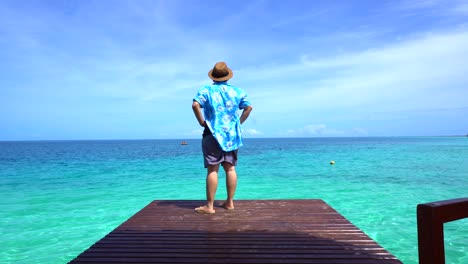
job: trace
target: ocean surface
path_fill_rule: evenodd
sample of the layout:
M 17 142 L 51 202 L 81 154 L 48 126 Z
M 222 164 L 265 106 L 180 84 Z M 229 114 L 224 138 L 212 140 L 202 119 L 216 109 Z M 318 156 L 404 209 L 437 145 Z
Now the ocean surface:
M 64 263 L 68 262 L 153 200 L 160 199 L 205 199 L 205 177 L 199 139 L 187 140 L 188 145 L 182 146 L 180 140 L 39 141 L 29 142 L 0 142 L 0 263 Z M 366 138 L 315 138 L 245 139 L 245 145 L 239 151 L 237 199 L 262 199 L 321 198 L 406 264 L 418 264 L 416 217 L 416 204 L 456 198 L 468 197 L 468 137 L 370 137 Z M 445 224 L 446 263 L 468 263 L 468 219 Z M 220 182 L 216 198 L 225 199 L 224 174 L 220 172 Z

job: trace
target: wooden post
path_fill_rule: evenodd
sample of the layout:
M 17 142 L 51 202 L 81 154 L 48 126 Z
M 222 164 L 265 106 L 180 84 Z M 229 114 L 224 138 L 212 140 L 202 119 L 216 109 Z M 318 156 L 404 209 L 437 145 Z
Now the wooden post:
M 426 204 L 421 204 L 417 206 L 418 242 L 419 258 L 419 264 L 445 264 L 444 244 L 443 225 L 434 213 L 433 207 Z
M 445 264 L 444 235 L 443 224 L 447 222 L 456 220 L 468 217 L 468 198 L 456 199 L 436 202 L 417 205 L 418 244 L 419 256 L 419 264 Z

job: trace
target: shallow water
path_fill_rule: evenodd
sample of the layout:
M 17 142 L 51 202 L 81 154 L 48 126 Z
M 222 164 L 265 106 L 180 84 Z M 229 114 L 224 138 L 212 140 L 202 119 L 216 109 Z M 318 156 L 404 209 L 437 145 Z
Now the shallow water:
M 131 141 L 53 141 L 31 142 L 0 142 L 0 196 L 1 214 L 0 223 L 1 247 L 0 258 L 3 263 L 64 263 L 69 261 L 154 199 L 204 199 L 205 172 L 200 151 L 200 140 L 188 140 L 189 145 L 181 146 L 179 140 L 135 140 Z M 240 158 L 238 166 L 239 182 L 236 199 L 265 199 L 318 198 L 324 200 L 405 263 L 417 263 L 416 204 L 468 196 L 468 137 L 392 137 L 388 138 L 339 138 L 247 139 L 239 152 Z M 445 224 L 446 263 L 468 263 L 468 219 Z M 216 198 L 223 199 L 227 193 L 221 183 Z M 220 174 L 220 184 L 225 176 Z M 328 164 L 333 159 L 336 165 Z

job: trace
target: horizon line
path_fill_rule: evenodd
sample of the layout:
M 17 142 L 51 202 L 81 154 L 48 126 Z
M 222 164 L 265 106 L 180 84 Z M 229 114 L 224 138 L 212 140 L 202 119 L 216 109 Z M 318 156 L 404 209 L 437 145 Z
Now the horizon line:
M 162 140 L 200 140 L 203 138 L 127 138 L 105 139 L 100 139 L 97 138 L 93 139 L 15 139 L 11 140 L 7 139 L 0 139 L 0 143 L 7 142 L 35 142 L 58 141 L 139 141 Z M 468 137 L 468 134 L 463 135 L 403 135 L 381 136 L 316 136 L 278 137 L 244 137 L 244 139 L 303 139 L 307 139 L 330 138 L 384 138 L 407 137 Z

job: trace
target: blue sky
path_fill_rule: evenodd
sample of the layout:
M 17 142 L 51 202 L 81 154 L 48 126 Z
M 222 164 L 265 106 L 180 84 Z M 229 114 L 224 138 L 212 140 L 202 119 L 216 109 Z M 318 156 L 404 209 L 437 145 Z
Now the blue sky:
M 366 1 L 215 1 L 197 0 L 129 1 L 18 1 L 1 0 L 0 5 L 0 140 L 95 139 L 119 139 L 200 138 L 201 131 L 191 109 L 192 98 L 200 86 L 210 82 L 206 74 L 216 61 L 226 61 L 235 73 L 230 83 L 246 89 L 255 109 L 244 126 L 246 137 L 388 136 L 464 135 L 468 132 L 468 2 L 452 0 Z

